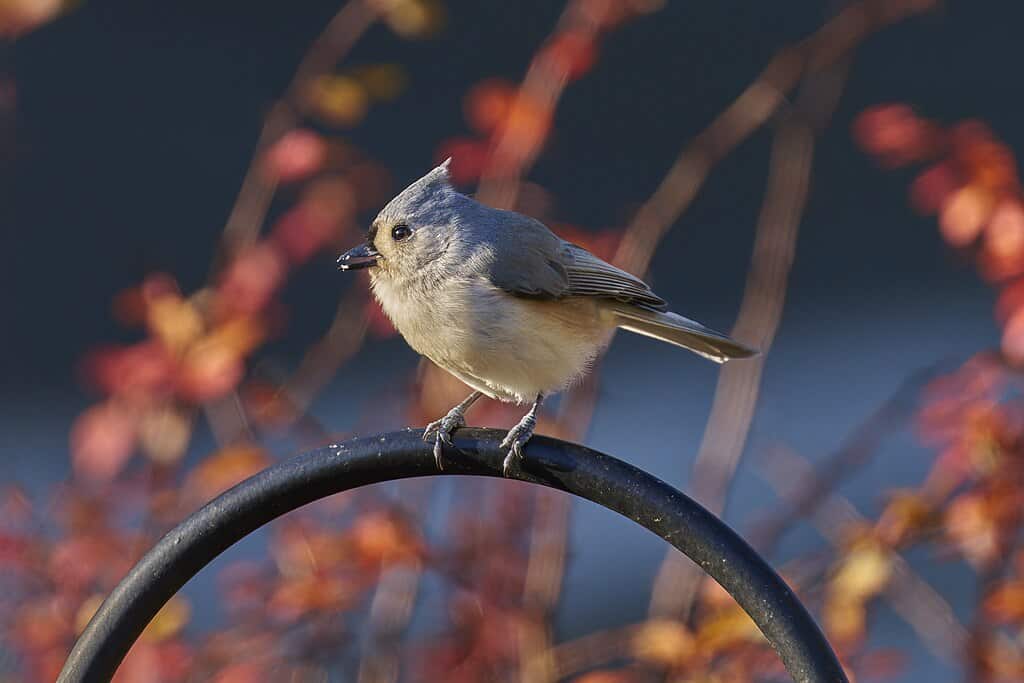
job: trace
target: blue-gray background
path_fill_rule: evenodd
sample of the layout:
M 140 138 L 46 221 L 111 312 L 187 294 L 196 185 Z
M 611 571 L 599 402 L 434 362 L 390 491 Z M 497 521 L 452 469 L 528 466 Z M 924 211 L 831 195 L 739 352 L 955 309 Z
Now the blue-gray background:
M 92 400 L 76 382 L 75 362 L 92 345 L 127 338 L 108 312 L 112 295 L 156 268 L 177 275 L 186 291 L 201 285 L 269 103 L 281 92 L 305 47 L 336 9 L 336 2 L 120 2 L 91 2 L 0 53 L 19 88 L 13 152 L 0 159 L 0 264 L 0 475 L 40 489 L 68 471 L 67 432 L 72 417 Z M 963 359 L 998 342 L 990 290 L 941 243 L 934 220 L 917 217 L 906 205 L 907 173 L 882 172 L 854 147 L 850 120 L 867 105 L 907 100 L 929 116 L 947 120 L 982 116 L 1014 150 L 1024 145 L 1024 102 L 1015 72 L 1024 5 L 952 1 L 937 13 L 892 27 L 867 41 L 858 52 L 838 112 L 816 150 L 810 200 L 801 231 L 782 327 L 766 366 L 759 408 L 727 517 L 741 528 L 769 506 L 773 496 L 756 474 L 758 453 L 781 442 L 814 459 L 830 451 L 913 371 L 943 359 Z M 611 33 L 595 70 L 569 88 L 557 113 L 552 141 L 530 176 L 557 196 L 559 218 L 591 228 L 617 227 L 654 188 L 681 147 L 741 91 L 779 47 L 811 32 L 834 8 L 830 2 L 677 2 Z M 517 81 L 562 8 L 546 0 L 450 2 L 447 28 L 437 39 L 410 43 L 376 27 L 358 45 L 346 63 L 399 62 L 408 70 L 409 87 L 396 102 L 377 107 L 351 137 L 405 183 L 428 168 L 439 140 L 465 131 L 460 99 L 472 82 L 497 74 Z M 598 412 L 586 442 L 682 485 L 702 432 L 717 374 L 714 366 L 640 338 L 620 334 L 607 357 Z M 770 134 L 762 130 L 716 168 L 698 198 L 664 242 L 652 266 L 653 283 L 677 310 L 727 330 L 738 308 L 766 174 Z M 657 540 L 608 513 L 577 504 L 570 571 L 559 631 L 565 637 L 643 617 L 649 584 L 664 550 Z M 372 386 L 383 395 L 417 360 L 399 338 L 374 345 L 337 377 L 313 408 L 326 425 L 342 431 L 352 425 L 357 411 L 349 390 Z M 326 255 L 300 271 L 284 294 L 292 315 L 288 334 L 271 352 L 288 363 L 327 326 L 346 282 Z M 885 489 L 918 481 L 929 456 L 905 433 L 886 442 L 874 465 L 843 488 L 863 510 L 872 513 Z M 962 611 L 972 600 L 968 573 L 926 557 L 921 570 Z M 959 678 L 916 649 L 906 680 Z M 894 647 L 911 643 L 914 637 L 899 621 L 881 613 L 877 641 Z M 807 532 L 791 537 L 781 558 L 818 540 Z

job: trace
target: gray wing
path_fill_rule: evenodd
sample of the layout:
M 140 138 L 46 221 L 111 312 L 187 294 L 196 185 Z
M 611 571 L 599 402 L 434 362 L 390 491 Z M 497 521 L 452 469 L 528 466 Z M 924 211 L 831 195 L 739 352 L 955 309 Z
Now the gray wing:
M 668 309 L 666 302 L 654 293 L 649 286 L 638 278 L 606 262 L 579 246 L 564 242 L 561 261 L 567 272 L 570 293 L 579 296 L 590 296 L 614 299 L 620 302 L 636 305 L 646 309 L 659 311 Z
M 494 285 L 512 294 L 534 298 L 557 299 L 568 295 L 570 286 L 567 272 L 560 259 L 560 246 L 562 241 L 540 222 L 513 212 L 501 211 L 500 229 L 491 231 L 492 255 L 487 264 L 486 275 Z
M 666 302 L 655 294 L 643 281 L 597 257 L 581 247 L 569 243 L 559 238 L 540 222 L 513 212 L 504 212 L 506 218 L 516 217 L 508 222 L 508 229 L 501 231 L 496 240 L 500 257 L 491 262 L 488 277 L 494 285 L 512 294 L 536 298 L 556 299 L 571 296 L 586 296 L 611 299 L 651 310 L 661 311 L 667 308 Z

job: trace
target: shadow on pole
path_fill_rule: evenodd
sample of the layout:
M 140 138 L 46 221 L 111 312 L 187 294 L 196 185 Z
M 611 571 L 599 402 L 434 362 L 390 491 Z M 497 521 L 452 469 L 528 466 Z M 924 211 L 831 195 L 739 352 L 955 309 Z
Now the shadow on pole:
M 164 536 L 112 591 L 87 626 L 66 661 L 57 683 L 97 683 L 109 680 L 136 639 L 158 610 L 191 578 L 228 547 L 266 523 L 308 503 L 339 492 L 378 482 L 439 474 L 501 477 L 505 453 L 498 445 L 505 433 L 497 430 L 458 429 L 443 473 L 436 468 L 431 444 L 421 440 L 421 430 L 408 430 L 355 440 L 315 450 L 277 464 L 243 482 L 208 503 Z M 847 680 L 827 640 L 804 606 L 771 567 L 736 533 L 689 497 L 647 473 L 617 459 L 573 443 L 537 436 L 528 443 L 521 480 L 565 491 L 604 506 L 644 526 L 684 553 L 724 587 L 752 618 L 780 656 L 792 678 L 800 683 L 841 683 Z

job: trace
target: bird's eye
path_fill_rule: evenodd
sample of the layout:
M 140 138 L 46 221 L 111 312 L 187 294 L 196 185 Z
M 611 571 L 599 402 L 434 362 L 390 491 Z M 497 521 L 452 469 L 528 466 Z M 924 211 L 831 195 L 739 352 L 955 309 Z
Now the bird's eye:
M 411 228 L 407 224 L 401 223 L 394 226 L 391 231 L 392 238 L 396 241 L 404 240 L 412 234 Z

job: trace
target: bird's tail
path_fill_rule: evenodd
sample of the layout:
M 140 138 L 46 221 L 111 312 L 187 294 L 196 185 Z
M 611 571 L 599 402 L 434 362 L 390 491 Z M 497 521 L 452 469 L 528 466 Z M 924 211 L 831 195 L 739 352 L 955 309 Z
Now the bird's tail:
M 675 313 L 650 311 L 626 304 L 617 304 L 613 306 L 618 327 L 639 334 L 651 337 L 689 350 L 717 363 L 723 363 L 731 359 L 744 358 L 756 355 L 757 351 L 741 344 L 722 334 Z

